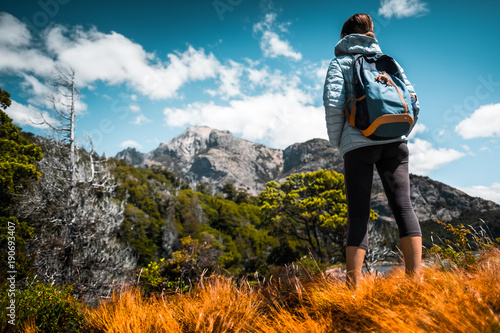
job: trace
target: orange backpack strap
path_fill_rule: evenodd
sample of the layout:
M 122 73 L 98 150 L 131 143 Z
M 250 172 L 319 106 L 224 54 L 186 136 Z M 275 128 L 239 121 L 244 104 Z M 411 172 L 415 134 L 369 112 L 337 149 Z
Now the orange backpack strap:
M 362 100 L 367 96 L 365 95 L 364 95 L 359 98 L 356 99 L 354 96 L 348 99 L 345 104 L 345 111 L 346 119 L 351 126 L 356 127 L 355 124 L 356 107 L 356 103 Z M 349 112 L 348 103 L 353 99 L 354 99 L 351 110 Z
M 353 104 L 353 109 L 351 112 L 348 107 L 348 104 L 352 99 L 356 98 L 353 96 L 346 101 L 345 106 L 345 113 L 346 119 L 350 125 L 354 126 L 355 107 L 355 104 Z M 352 120 L 351 118 L 352 115 Z

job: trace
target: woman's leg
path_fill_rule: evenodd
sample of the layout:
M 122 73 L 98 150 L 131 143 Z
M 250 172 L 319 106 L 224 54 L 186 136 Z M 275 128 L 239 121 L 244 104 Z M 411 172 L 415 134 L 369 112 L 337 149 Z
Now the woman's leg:
M 406 275 L 414 277 L 418 280 L 420 277 L 421 264 L 422 250 L 422 237 L 418 236 L 408 236 L 400 238 L 401 244 L 401 249 L 403 253 L 405 266 Z
M 366 251 L 366 250 L 360 247 L 354 246 L 346 246 L 346 280 L 347 284 L 350 288 L 355 289 L 358 285 L 361 280 L 362 272 L 362 268 Z
M 409 152 L 406 143 L 388 144 L 380 160 L 376 165 L 386 193 L 390 207 L 398 225 L 402 249 L 405 262 L 406 273 L 409 275 L 419 275 L 420 271 L 422 251 L 422 242 L 420 226 L 411 203 L 408 165 L 409 159 Z
M 370 202 L 373 177 L 373 170 L 374 162 L 379 156 L 380 149 L 376 147 L 364 147 L 346 153 L 344 157 L 344 172 L 346 191 L 348 215 L 348 222 L 346 242 L 346 260 L 347 282 L 350 287 L 356 287 L 360 281 L 363 263 L 365 254 L 368 247 L 367 232 L 367 228 L 370 212 Z

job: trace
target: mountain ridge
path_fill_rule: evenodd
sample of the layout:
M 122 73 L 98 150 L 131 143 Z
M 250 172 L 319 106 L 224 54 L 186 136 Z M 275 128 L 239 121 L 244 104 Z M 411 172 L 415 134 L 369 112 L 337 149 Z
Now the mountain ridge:
M 343 161 L 338 149 L 332 147 L 328 141 L 323 139 L 315 139 L 293 144 L 284 149 L 277 149 L 236 137 L 229 132 L 203 126 L 189 128 L 168 142 L 162 143 L 155 149 L 148 153 L 141 153 L 133 148 L 128 148 L 118 153 L 115 157 L 137 167 L 148 167 L 154 165 L 162 165 L 188 181 L 192 186 L 204 182 L 215 192 L 220 191 L 225 184 L 230 183 L 236 188 L 243 188 L 253 195 L 258 195 L 269 181 L 283 182 L 288 176 L 294 173 L 309 172 L 321 169 L 334 170 L 343 174 Z M 419 220 L 425 221 L 437 218 L 443 221 L 449 221 L 467 211 L 475 211 L 500 210 L 500 205 L 485 199 L 472 197 L 457 189 L 429 178 L 410 174 L 412 202 Z M 379 220 L 393 224 L 395 223 L 387 203 L 380 179 L 375 171 L 372 193 L 372 207 L 379 215 Z

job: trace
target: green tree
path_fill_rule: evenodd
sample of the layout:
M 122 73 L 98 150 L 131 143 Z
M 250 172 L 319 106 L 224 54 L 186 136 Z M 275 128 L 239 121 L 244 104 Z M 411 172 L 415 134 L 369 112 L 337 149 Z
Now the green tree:
M 116 188 L 117 198 L 126 202 L 123 221 L 118 234 L 119 238 L 132 246 L 138 259 L 138 264 L 143 266 L 152 261 L 156 261 L 160 258 L 167 255 L 171 252 L 169 249 L 177 243 L 177 229 L 174 224 L 175 204 L 175 199 L 172 194 L 180 183 L 173 173 L 162 167 L 156 166 L 149 168 L 136 168 L 127 164 L 123 161 L 117 160 L 113 168 L 113 172 L 118 184 Z
M 264 215 L 265 223 L 271 228 L 274 235 L 284 235 L 293 239 L 304 247 L 309 247 L 320 261 L 324 262 L 343 249 L 342 245 L 347 222 L 347 208 L 344 181 L 343 175 L 333 171 L 319 170 L 314 172 L 290 175 L 281 185 L 274 181 L 267 183 L 265 190 L 259 196 L 260 206 Z M 375 219 L 376 215 L 372 210 L 370 219 Z
M 250 201 L 250 196 L 248 192 L 244 189 L 243 188 L 239 188 L 236 193 L 236 198 L 233 200 L 238 204 L 245 203 Z
M 236 197 L 236 189 L 235 189 L 233 184 L 228 182 L 228 183 L 225 184 L 222 189 L 222 193 L 225 195 L 225 199 L 229 200 L 234 201 Z
M 201 182 L 196 185 L 196 191 L 208 196 L 212 195 L 212 193 L 211 189 L 208 184 L 204 182 Z
M 269 236 L 269 231 L 261 226 L 261 213 L 259 207 L 248 202 L 237 203 L 223 198 L 220 194 L 212 196 L 190 190 L 181 190 L 178 195 L 175 210 L 175 218 L 180 238 L 190 237 L 202 242 L 207 233 L 214 237 L 213 245 L 222 251 L 218 259 L 218 263 L 225 272 L 236 274 L 254 273 L 256 270 L 260 273 L 268 272 L 268 266 L 266 260 L 270 250 L 277 243 L 273 237 Z
M 19 193 L 20 186 L 29 180 L 37 180 L 41 175 L 36 168 L 35 162 L 40 160 L 43 157 L 41 148 L 31 143 L 26 139 L 22 137 L 18 127 L 12 123 L 12 119 L 2 110 L 11 105 L 10 94 L 0 89 L 0 105 L 2 109 L 0 109 L 0 200 L 1 204 L 0 209 L 0 213 L 3 217 L 10 212 L 12 202 L 14 194 Z
M 28 274 L 29 268 L 29 261 L 25 253 L 25 249 L 26 239 L 31 237 L 33 230 L 24 222 L 18 221 L 17 217 L 13 216 L 13 210 L 17 195 L 26 183 L 32 180 L 37 180 L 41 174 L 37 171 L 35 163 L 42 158 L 41 148 L 36 145 L 31 143 L 21 135 L 19 128 L 12 123 L 12 119 L 3 110 L 11 105 L 10 94 L 0 88 L 0 208 L 0 243 L 1 249 L 7 249 L 9 244 L 15 244 L 16 248 L 16 269 L 18 273 L 18 280 Z M 0 282 L 5 278 L 6 270 L 9 264 L 6 256 L 1 256 L 0 261 L 2 268 L 0 272 Z
M 249 194 L 246 190 L 242 188 L 236 189 L 233 184 L 228 182 L 223 187 L 221 191 L 225 198 L 226 199 L 234 202 L 238 204 L 242 203 L 247 202 L 249 198 Z
M 169 259 L 162 258 L 159 262 L 150 262 L 146 268 L 142 268 L 139 272 L 140 276 L 142 289 L 148 293 L 163 291 L 171 292 L 186 291 L 192 288 L 194 284 L 198 284 L 204 275 L 211 275 L 217 267 L 221 257 L 222 251 L 220 244 L 216 241 L 215 237 L 207 233 L 203 233 L 201 240 L 193 239 L 189 236 L 182 238 L 180 250 L 173 253 Z

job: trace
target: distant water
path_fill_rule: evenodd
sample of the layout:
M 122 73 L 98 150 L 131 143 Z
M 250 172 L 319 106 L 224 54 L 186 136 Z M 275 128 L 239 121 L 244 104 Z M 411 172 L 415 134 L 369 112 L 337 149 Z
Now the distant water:
M 373 265 L 373 273 L 376 273 L 378 275 L 385 275 L 389 273 L 393 269 L 399 269 L 404 270 L 404 263 L 381 263 Z M 329 276 L 336 278 L 344 279 L 346 274 L 345 269 L 338 268 L 334 269 L 328 270 L 325 273 Z M 422 266 L 428 266 L 432 264 L 432 262 L 424 260 L 422 263 Z M 368 273 L 366 266 L 367 265 L 363 265 L 363 269 L 362 269 L 364 273 Z M 440 263 L 446 267 L 450 265 L 444 262 Z
M 400 263 L 387 263 L 385 264 L 378 264 L 373 266 L 373 272 L 377 272 L 379 274 L 383 275 L 387 274 L 390 270 L 396 267 L 404 268 L 404 266 Z M 363 271 L 366 272 L 367 272 L 366 266 L 363 266 Z
M 398 267 L 402 269 L 404 268 L 403 264 L 401 263 L 384 263 L 382 264 L 377 264 L 373 266 L 373 272 L 379 275 L 384 275 L 391 271 L 392 268 Z M 344 269 L 340 268 L 336 268 L 334 269 L 328 270 L 324 273 L 328 276 L 339 279 L 345 279 L 346 272 L 345 271 L 345 267 Z M 363 267 L 363 271 L 364 273 L 368 273 L 368 271 L 365 265 Z

